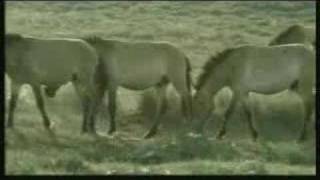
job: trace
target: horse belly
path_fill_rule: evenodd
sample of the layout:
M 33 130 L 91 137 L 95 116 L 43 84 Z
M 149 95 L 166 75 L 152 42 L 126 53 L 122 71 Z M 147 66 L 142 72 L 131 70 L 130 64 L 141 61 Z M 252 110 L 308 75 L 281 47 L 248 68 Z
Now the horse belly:
M 297 66 L 296 67 L 292 66 L 293 67 L 281 68 L 276 68 L 272 70 L 268 71 L 263 71 L 255 70 L 254 72 L 247 75 L 246 78 L 243 78 L 243 83 L 249 91 L 266 94 L 273 94 L 287 89 L 291 86 L 293 82 L 297 80 L 299 76 L 299 70 Z
M 49 73 L 45 76 L 42 77 L 42 81 L 41 82 L 46 85 L 50 86 L 51 85 L 62 85 L 70 81 L 71 80 L 71 76 L 70 73 L 61 73 L 61 74 L 54 72 L 56 73 Z
M 136 68 L 133 65 L 130 69 L 129 67 L 125 72 L 124 69 L 123 69 L 117 73 L 121 74 L 119 76 L 119 81 L 120 85 L 126 88 L 134 90 L 142 90 L 148 88 L 157 84 L 161 81 L 165 74 L 161 67 L 155 68 L 148 66 Z
M 42 59 L 36 62 L 35 63 L 33 67 L 31 67 L 32 71 L 32 75 L 34 80 L 38 79 L 39 82 L 46 85 L 61 85 L 71 80 L 71 76 L 73 72 L 73 68 L 68 64 L 64 62 L 71 62 L 69 61 L 73 59 L 65 59 L 61 58 L 61 59 L 52 58 L 48 58 L 44 60 Z

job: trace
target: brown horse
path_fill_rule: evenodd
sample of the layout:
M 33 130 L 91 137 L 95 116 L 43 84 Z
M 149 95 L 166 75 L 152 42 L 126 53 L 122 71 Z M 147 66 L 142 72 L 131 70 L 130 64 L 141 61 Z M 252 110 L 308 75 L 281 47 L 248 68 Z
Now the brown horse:
M 83 40 L 77 39 L 47 38 L 38 38 L 23 36 L 19 34 L 14 34 L 10 33 L 5 35 L 5 40 L 6 72 L 11 80 L 11 92 L 7 127 L 13 127 L 14 117 L 14 112 L 17 102 L 20 88 L 23 84 L 27 84 L 31 85 L 36 101 L 37 106 L 42 116 L 45 129 L 50 130 L 51 123 L 47 114 L 41 92 L 41 85 L 45 85 L 45 94 L 49 97 L 54 97 L 58 88 L 71 80 L 81 100 L 84 112 L 83 116 L 84 120 L 83 125 L 86 124 L 88 105 L 90 99 L 94 98 L 94 83 L 93 79 L 95 75 L 96 67 L 98 59 L 95 49 Z M 83 130 L 86 131 L 86 127 L 82 126 Z
M 296 25 L 289 26 L 289 27 L 278 34 L 275 38 L 270 41 L 269 46 L 274 45 L 288 44 L 295 43 L 299 43 L 312 46 L 315 50 L 316 42 L 316 37 L 315 32 L 316 32 L 314 27 L 309 27 L 296 24 Z
M 217 135 L 217 138 L 221 138 L 226 132 L 226 124 L 230 116 L 234 109 L 236 103 L 242 104 L 246 113 L 252 136 L 254 140 L 259 136 L 253 124 L 254 121 L 248 98 L 250 92 L 265 94 L 273 94 L 283 91 L 287 89 L 298 94 L 301 98 L 303 102 L 305 112 L 303 128 L 299 140 L 305 139 L 306 127 L 309 121 L 314 103 L 314 98 L 312 93 L 312 89 L 315 78 L 315 52 L 308 47 L 301 44 L 287 44 L 289 45 L 267 46 L 243 46 L 226 50 L 216 56 L 213 57 L 205 64 L 203 73 L 199 77 L 196 87 L 197 91 L 193 101 L 194 117 L 198 119 L 198 125 L 196 125 L 196 131 L 201 132 L 203 127 L 207 120 L 211 117 L 210 112 L 212 112 L 211 101 L 211 97 L 219 91 L 222 87 L 228 86 L 233 92 L 233 96 L 228 109 L 225 114 L 226 117 L 220 130 Z
M 108 89 L 109 102 L 110 124 L 109 134 L 113 133 L 116 129 L 115 122 L 117 87 L 123 87 L 132 90 L 143 90 L 151 87 L 155 87 L 157 92 L 157 103 L 156 112 L 154 116 L 154 122 L 150 130 L 145 136 L 145 138 L 149 138 L 153 136 L 157 133 L 158 126 L 160 122 L 160 116 L 164 113 L 166 101 L 166 90 L 169 83 L 171 82 L 182 98 L 182 105 L 184 114 L 186 118 L 191 120 L 191 92 L 190 65 L 186 55 L 174 46 L 165 42 L 128 42 L 104 39 L 96 37 L 83 38 L 94 47 L 95 47 L 99 55 L 100 61 L 99 71 L 100 73 L 100 85 L 99 96 L 96 105 L 92 109 L 90 119 L 91 123 L 90 128 L 94 129 L 95 114 L 103 98 L 105 90 Z

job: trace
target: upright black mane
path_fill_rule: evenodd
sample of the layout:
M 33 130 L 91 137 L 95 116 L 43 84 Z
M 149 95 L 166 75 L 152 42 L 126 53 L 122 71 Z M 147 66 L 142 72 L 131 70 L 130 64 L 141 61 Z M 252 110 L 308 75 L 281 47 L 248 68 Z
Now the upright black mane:
M 298 31 L 303 29 L 304 27 L 301 25 L 295 24 L 297 25 L 293 25 L 287 28 L 287 29 L 283 31 L 279 34 L 271 41 L 270 40 L 269 46 L 272 45 L 274 45 L 280 43 L 283 38 L 285 38 L 292 33 L 296 31 L 298 32 Z
M 211 56 L 208 60 L 203 67 L 203 71 L 198 78 L 197 83 L 195 86 L 195 87 L 198 91 L 204 84 L 210 75 L 211 72 L 220 64 L 224 61 L 227 57 L 235 48 L 228 48 L 230 49 L 226 49 L 221 52 L 216 54 L 215 56 Z
M 21 34 L 15 33 L 7 33 L 5 36 L 6 41 L 14 42 L 19 41 L 23 39 L 23 36 Z
M 91 36 L 86 36 L 82 38 L 84 40 L 88 42 L 89 43 L 94 44 L 102 40 L 102 38 L 97 36 L 98 35 L 89 35 Z

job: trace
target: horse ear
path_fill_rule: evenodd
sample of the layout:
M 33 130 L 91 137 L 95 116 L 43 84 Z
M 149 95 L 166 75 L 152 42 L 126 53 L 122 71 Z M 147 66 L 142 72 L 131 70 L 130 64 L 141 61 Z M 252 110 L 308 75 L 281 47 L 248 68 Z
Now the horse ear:
M 5 35 L 6 41 L 16 42 L 22 40 L 23 39 L 22 35 L 15 33 L 9 33 Z
M 316 40 L 314 40 L 312 44 L 314 47 L 315 49 L 316 47 Z
M 94 41 L 96 42 L 100 39 L 99 38 L 96 34 L 94 37 Z

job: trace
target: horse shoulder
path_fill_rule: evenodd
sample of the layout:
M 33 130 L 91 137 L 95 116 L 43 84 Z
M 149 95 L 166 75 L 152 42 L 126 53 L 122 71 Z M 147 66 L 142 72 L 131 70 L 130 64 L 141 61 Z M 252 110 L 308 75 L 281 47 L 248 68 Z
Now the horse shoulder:
M 161 47 L 161 49 L 163 49 L 166 54 L 171 58 L 173 58 L 180 63 L 185 63 L 186 61 L 186 57 L 187 57 L 184 52 L 175 45 L 171 43 L 167 42 L 162 42 L 160 43 L 159 43 Z
M 306 62 L 310 62 L 307 64 L 312 64 L 310 65 L 314 67 L 316 62 L 316 54 L 312 46 L 304 45 L 305 46 L 301 46 L 302 53 L 300 54 L 303 54 L 303 61 Z
M 87 59 L 90 57 L 95 58 L 97 58 L 97 53 L 95 48 L 91 45 L 85 41 L 80 39 L 75 39 L 70 41 L 71 43 L 70 48 L 73 47 L 76 49 L 74 53 L 80 54 L 78 55 L 81 57 L 83 57 Z
M 165 45 L 163 46 L 165 46 L 169 49 L 170 49 L 175 52 L 177 52 L 183 54 L 185 54 L 180 50 L 182 49 L 180 49 L 175 45 L 168 42 L 167 42 L 163 44 Z

